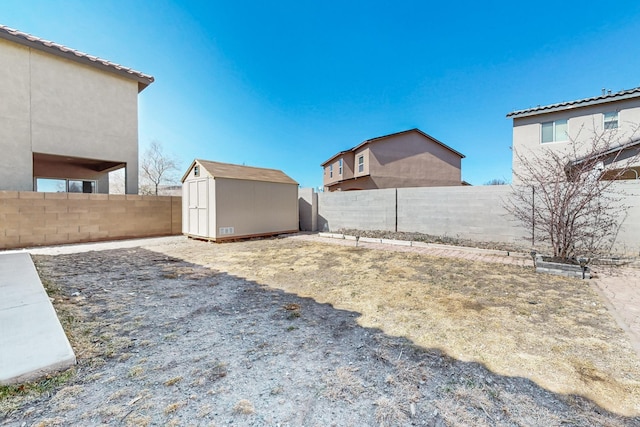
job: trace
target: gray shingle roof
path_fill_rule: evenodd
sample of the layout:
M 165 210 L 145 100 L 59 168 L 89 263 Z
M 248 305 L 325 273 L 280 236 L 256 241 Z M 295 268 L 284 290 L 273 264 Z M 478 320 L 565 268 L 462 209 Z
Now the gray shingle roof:
M 613 93 L 608 93 L 598 96 L 572 101 L 563 102 L 544 106 L 539 106 L 527 109 L 512 111 L 505 116 L 508 118 L 517 118 L 530 116 L 547 113 L 600 104 L 616 101 L 636 98 L 640 97 L 640 87 L 635 88 Z
M 110 61 L 94 56 L 85 53 L 20 31 L 1 24 L 0 25 L 0 38 L 62 57 L 71 60 L 93 66 L 138 81 L 138 91 L 140 92 L 154 81 L 154 77 Z

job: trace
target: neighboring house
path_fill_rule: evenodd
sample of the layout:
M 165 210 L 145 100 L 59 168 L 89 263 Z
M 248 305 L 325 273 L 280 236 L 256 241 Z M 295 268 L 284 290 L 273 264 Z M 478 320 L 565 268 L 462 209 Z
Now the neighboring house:
M 60 191 L 109 193 L 108 172 L 125 167 L 126 193 L 138 194 L 138 94 L 154 81 L 153 77 L 125 67 L 13 29 L 0 24 L 0 144 L 0 190 L 27 191 Z
M 637 150 L 640 120 L 640 87 L 613 93 L 604 90 L 600 96 L 515 111 L 507 114 L 507 118 L 513 118 L 513 160 L 514 182 L 518 181 L 516 175 L 523 170 L 517 156 L 540 155 L 545 149 L 563 151 L 577 147 L 579 148 L 573 163 L 581 161 L 580 147 L 586 150 L 595 135 L 611 140 L 613 147 L 602 153 L 603 163 L 624 159 Z M 622 179 L 637 179 L 640 166 L 626 171 Z
M 294 232 L 299 231 L 298 183 L 279 170 L 252 167 L 195 159 L 182 178 L 183 234 L 193 237 L 217 241 Z
M 321 165 L 324 171 L 323 183 L 326 191 L 340 191 L 411 187 L 462 186 L 461 173 L 461 161 L 465 156 L 418 129 L 413 129 L 367 140 L 352 148 L 335 154 Z

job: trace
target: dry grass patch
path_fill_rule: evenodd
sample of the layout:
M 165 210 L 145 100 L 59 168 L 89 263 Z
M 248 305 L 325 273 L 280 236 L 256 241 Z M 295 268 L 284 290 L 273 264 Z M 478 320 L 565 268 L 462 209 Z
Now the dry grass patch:
M 186 403 L 181 401 L 179 402 L 171 403 L 165 407 L 164 412 L 167 415 L 175 412 L 185 405 Z
M 360 379 L 356 374 L 358 368 L 342 367 L 338 367 L 336 370 L 328 374 L 323 378 L 325 385 L 324 395 L 330 399 L 337 399 L 344 400 L 351 403 L 362 393 L 364 392 L 364 388 Z
M 375 401 L 376 408 L 375 415 L 376 421 L 380 427 L 385 427 L 399 425 L 406 425 L 408 418 L 407 413 L 401 409 L 398 403 L 386 397 L 382 397 Z
M 248 400 L 244 399 L 242 399 L 235 404 L 233 410 L 236 413 L 245 415 L 249 415 L 254 413 L 255 411 L 253 404 Z
M 183 377 L 179 376 L 178 376 L 165 381 L 164 384 L 166 386 L 171 386 L 175 385 L 181 381 L 182 381 Z
M 581 395 L 593 400 L 606 409 L 624 415 L 640 414 L 640 362 L 627 337 L 617 325 L 595 291 L 584 281 L 534 273 L 530 268 L 435 257 L 408 252 L 392 252 L 282 239 L 240 242 L 224 245 L 210 245 L 195 241 L 162 249 L 166 254 L 305 297 L 361 314 L 357 321 L 363 326 L 378 328 L 390 335 L 407 337 L 420 347 L 440 349 L 458 360 L 479 362 L 500 375 L 525 377 L 556 393 Z

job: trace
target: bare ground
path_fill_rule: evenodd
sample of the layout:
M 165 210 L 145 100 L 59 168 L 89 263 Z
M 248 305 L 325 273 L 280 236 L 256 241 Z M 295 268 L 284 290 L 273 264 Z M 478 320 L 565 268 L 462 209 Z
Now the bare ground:
M 580 281 L 533 274 L 523 268 L 280 239 L 270 239 L 218 245 L 188 240 L 164 246 L 36 257 L 36 262 L 80 361 L 69 379 L 45 392 L 16 391 L 0 401 L 0 425 L 146 425 L 339 426 L 406 425 L 639 426 L 640 363 L 625 336 L 591 290 Z

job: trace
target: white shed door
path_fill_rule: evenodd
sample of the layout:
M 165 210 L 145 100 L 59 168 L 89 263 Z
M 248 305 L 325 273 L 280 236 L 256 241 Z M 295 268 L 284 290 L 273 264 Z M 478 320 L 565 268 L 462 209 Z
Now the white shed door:
M 189 184 L 188 202 L 189 216 L 189 234 L 199 236 L 208 237 L 207 204 L 207 180 L 190 181 Z

